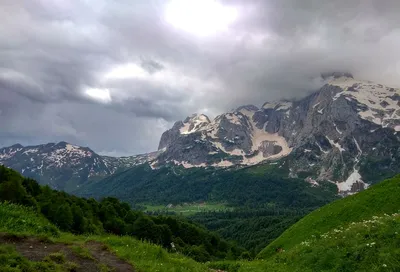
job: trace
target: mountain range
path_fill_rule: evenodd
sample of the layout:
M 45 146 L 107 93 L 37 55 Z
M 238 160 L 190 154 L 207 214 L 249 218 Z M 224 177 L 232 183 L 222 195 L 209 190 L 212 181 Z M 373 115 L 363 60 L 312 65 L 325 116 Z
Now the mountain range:
M 304 180 L 314 186 L 326 181 L 335 184 L 339 193 L 345 195 L 365 189 L 370 185 L 400 172 L 400 90 L 371 82 L 354 79 L 352 75 L 347 73 L 333 73 L 323 75 L 326 84 L 321 88 L 307 97 L 294 101 L 265 102 L 260 109 L 253 105 L 246 105 L 211 119 L 203 114 L 194 114 L 181 121 L 176 122 L 173 127 L 162 134 L 159 145 L 158 151 L 141 155 L 117 158 L 99 155 L 87 147 L 80 147 L 64 142 L 25 147 L 17 145 L 0 149 L 0 164 L 3 164 L 54 188 L 71 191 L 91 180 L 97 180 L 114 175 L 129 168 L 146 163 L 153 169 L 174 165 L 179 165 L 185 168 L 219 168 L 234 169 L 266 163 L 285 170 L 285 176 Z
M 63 142 L 31 146 L 23 146 L 18 144 L 0 149 L 0 163 L 6 166 L 14 169 L 26 176 L 36 179 L 42 184 L 50 185 L 53 188 L 69 191 L 75 189 L 87 181 L 100 179 L 136 165 L 152 160 L 157 156 L 158 152 L 148 153 L 148 154 L 125 157 L 117 157 L 103 156 L 99 155 L 87 147 L 82 147 Z

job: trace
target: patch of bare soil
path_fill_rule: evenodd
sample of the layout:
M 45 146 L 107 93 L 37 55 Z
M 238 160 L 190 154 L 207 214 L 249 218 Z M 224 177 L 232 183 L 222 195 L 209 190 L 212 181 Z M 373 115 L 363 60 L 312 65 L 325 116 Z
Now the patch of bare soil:
M 109 271 L 118 272 L 135 272 L 134 268 L 126 262 L 120 259 L 108 250 L 103 244 L 93 241 L 86 243 L 84 247 L 88 249 L 93 258 L 91 259 L 78 256 L 72 251 L 69 244 L 59 243 L 53 243 L 45 239 L 41 239 L 32 237 L 20 237 L 7 234 L 0 234 L 0 243 L 14 245 L 17 251 L 26 258 L 31 261 L 42 261 L 44 258 L 52 253 L 57 253 L 59 252 L 64 254 L 66 261 L 70 261 L 75 263 L 78 265 L 77 272 L 96 272 L 100 271 L 100 265 L 107 266 Z
M 111 267 L 115 269 L 112 271 L 121 271 L 121 272 L 125 271 L 129 272 L 134 271 L 133 267 L 113 254 L 110 253 L 104 245 L 104 244 L 94 241 L 90 241 L 85 244 L 85 245 L 89 250 L 93 257 L 100 262 L 107 265 L 109 267 Z

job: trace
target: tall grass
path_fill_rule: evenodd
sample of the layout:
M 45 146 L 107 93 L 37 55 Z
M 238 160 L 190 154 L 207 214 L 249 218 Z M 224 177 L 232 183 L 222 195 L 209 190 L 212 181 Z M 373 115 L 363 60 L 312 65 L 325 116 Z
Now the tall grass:
M 141 271 L 151 271 L 186 272 L 190 271 L 197 272 L 208 271 L 207 267 L 203 264 L 201 264 L 179 253 L 170 253 L 168 252 L 160 246 L 151 244 L 143 241 L 139 241 L 131 237 L 127 236 L 120 237 L 116 236 L 103 237 L 88 237 L 88 239 L 102 242 L 110 248 L 118 256 L 128 261 Z
M 54 237 L 59 236 L 60 233 L 58 229 L 47 220 L 46 218 L 39 214 L 32 208 L 10 203 L 4 202 L 0 202 L 0 232 L 18 233 L 23 234 L 23 233 L 37 235 L 46 235 Z

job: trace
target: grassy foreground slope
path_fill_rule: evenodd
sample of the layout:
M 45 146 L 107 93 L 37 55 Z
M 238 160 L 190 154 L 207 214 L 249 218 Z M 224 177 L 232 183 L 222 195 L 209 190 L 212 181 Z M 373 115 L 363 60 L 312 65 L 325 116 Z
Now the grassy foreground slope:
M 259 253 L 258 258 L 265 259 L 275 254 L 277 248 L 281 248 L 288 250 L 301 243 L 314 237 L 318 237 L 323 234 L 341 227 L 345 227 L 351 223 L 361 221 L 365 219 L 369 219 L 373 216 L 381 216 L 385 214 L 390 214 L 397 213 L 400 209 L 400 174 L 395 177 L 384 181 L 362 192 L 331 203 L 318 209 L 306 216 L 291 227 Z
M 353 222 L 346 226 L 335 228 L 330 231 L 318 236 L 311 237 L 288 250 L 272 256 L 265 260 L 260 260 L 248 262 L 226 263 L 219 263 L 212 267 L 217 267 L 224 268 L 229 271 L 236 271 L 243 272 L 247 271 L 258 272 L 268 271 L 285 272 L 304 272 L 325 271 L 358 272 L 400 271 L 400 213 L 395 213 L 381 216 L 376 216 L 357 222 Z
M 79 235 L 73 235 L 69 233 L 61 232 L 44 217 L 31 208 L 5 202 L 0 203 L 0 235 L 11 237 L 38 237 L 42 241 L 50 241 L 56 243 L 66 244 L 71 248 L 78 252 L 87 252 L 86 244 L 91 241 L 95 241 L 105 244 L 108 249 L 122 259 L 133 265 L 137 271 L 172 271 L 181 272 L 192 271 L 199 272 L 208 270 L 205 265 L 198 263 L 191 259 L 180 254 L 170 253 L 165 250 L 160 246 L 140 241 L 128 236 L 102 235 L 91 235 L 87 236 Z M 49 258 L 46 258 L 42 261 L 30 261 L 13 248 L 13 245 L 6 245 L 2 244 L 0 247 L 0 271 L 75 271 L 72 262 L 66 262 L 62 265 L 58 262 L 53 263 L 49 260 L 55 257 L 59 257 L 58 253 L 50 254 Z M 19 245 L 18 241 L 13 243 Z

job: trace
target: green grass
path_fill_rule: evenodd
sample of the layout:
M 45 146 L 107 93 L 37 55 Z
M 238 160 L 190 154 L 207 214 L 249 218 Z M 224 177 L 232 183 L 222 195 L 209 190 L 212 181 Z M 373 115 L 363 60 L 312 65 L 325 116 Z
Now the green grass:
M 0 232 L 10 233 L 25 236 L 36 236 L 48 239 L 53 242 L 59 242 L 70 244 L 71 249 L 79 256 L 91 257 L 90 252 L 86 252 L 82 247 L 86 241 L 96 241 L 104 243 L 106 248 L 121 258 L 132 264 L 139 271 L 159 271 L 184 272 L 188 271 L 199 272 L 208 271 L 207 266 L 199 263 L 179 253 L 171 253 L 159 246 L 127 236 L 103 235 L 91 235 L 87 236 L 83 235 L 79 236 L 68 233 L 59 232 L 57 228 L 44 218 L 32 209 L 18 205 L 7 203 L 0 203 Z M 62 264 L 62 257 L 57 253 L 48 256 L 47 261 L 35 263 L 27 260 L 22 257 L 11 247 L 1 245 L 0 250 L 0 271 L 66 271 L 66 267 L 73 266 L 73 264 L 66 262 Z M 1 252 L 6 252 L 2 256 Z M 21 268 L 26 266 L 26 270 Z M 45 270 L 50 268 L 54 270 Z
M 73 235 L 69 233 L 63 233 L 59 238 L 52 238 L 52 241 L 72 244 L 76 246 L 82 245 L 86 242 L 91 241 L 95 241 L 103 243 L 106 249 L 114 253 L 122 259 L 130 263 L 137 269 L 140 271 L 161 271 L 183 272 L 190 271 L 197 272 L 208 271 L 207 266 L 204 264 L 199 263 L 190 258 L 178 253 L 172 253 L 167 251 L 160 246 L 149 243 L 145 241 L 141 241 L 129 236 L 119 236 L 111 235 L 97 236 L 99 235 L 79 236 Z
M 274 271 L 278 272 L 315 271 L 343 271 L 341 272 L 366 271 L 376 272 L 383 271 L 400 271 L 400 213 L 397 213 L 389 215 L 387 214 L 380 217 L 374 216 L 369 219 L 358 222 L 353 222 L 346 226 L 337 228 L 318 236 L 311 237 L 309 240 L 305 240 L 288 250 L 275 255 L 265 260 L 245 261 L 227 261 L 208 263 L 209 268 L 220 269 L 230 272 L 245 272 L 250 271 L 255 272 Z
M 98 266 L 99 271 L 102 272 L 111 272 L 111 270 L 107 265 L 103 264 L 100 263 Z
M 276 248 L 282 248 L 287 250 L 313 236 L 317 236 L 336 228 L 374 216 L 379 216 L 385 213 L 390 214 L 399 211 L 400 207 L 400 174 L 396 177 L 382 182 L 362 192 L 331 203 L 311 213 L 303 218 L 287 230 L 279 237 L 258 254 L 258 258 L 267 258 L 275 254 Z
M 44 259 L 47 261 L 51 262 L 51 261 L 56 263 L 59 264 L 64 264 L 66 260 L 65 259 L 65 255 L 61 252 L 55 252 L 50 254 Z
M 229 211 L 233 209 L 231 208 L 226 206 L 226 204 L 218 203 L 205 203 L 203 204 L 192 203 L 188 204 L 184 204 L 174 205 L 175 206 L 169 208 L 165 205 L 145 205 L 146 209 L 144 210 L 147 212 L 161 211 L 162 212 L 174 212 L 177 214 L 186 216 L 190 216 L 200 212 L 219 211 Z
M 44 217 L 35 212 L 32 208 L 27 207 L 15 204 L 4 202 L 0 202 L 0 232 L 10 232 L 22 234 L 24 233 L 29 234 L 39 235 L 58 236 L 60 233 L 58 229 L 53 225 Z
M 101 242 L 108 246 L 111 251 L 115 252 L 115 254 L 123 259 L 128 261 L 141 271 L 161 271 L 182 272 L 191 271 L 195 272 L 206 271 L 208 270 L 206 266 L 195 261 L 183 255 L 176 253 L 170 253 L 163 249 L 162 247 L 145 242 L 142 242 L 127 236 L 123 237 L 113 236 L 102 237 L 96 236 L 86 238 L 89 240 L 93 240 Z
M 65 262 L 64 256 L 57 253 L 52 254 L 46 257 L 44 260 L 36 262 L 29 261 L 18 253 L 13 246 L 9 245 L 0 245 L 0 272 L 35 272 L 39 271 L 42 272 L 69 272 L 76 271 L 77 265 L 71 262 Z
M 340 227 L 318 236 L 313 237 L 300 243 L 289 250 L 278 254 L 264 261 L 244 262 L 240 263 L 240 267 L 239 272 L 244 271 L 312 271 L 340 271 L 344 272 L 363 271 L 369 271 L 373 272 L 384 271 L 400 271 L 400 213 L 388 215 L 376 216 L 369 219 L 358 222 L 354 222 L 344 227 Z
M 74 254 L 82 258 L 87 259 L 94 259 L 89 250 L 86 248 L 80 245 L 72 245 L 70 247 Z

